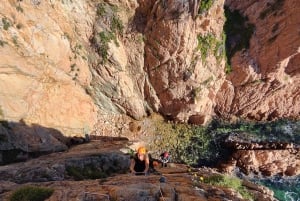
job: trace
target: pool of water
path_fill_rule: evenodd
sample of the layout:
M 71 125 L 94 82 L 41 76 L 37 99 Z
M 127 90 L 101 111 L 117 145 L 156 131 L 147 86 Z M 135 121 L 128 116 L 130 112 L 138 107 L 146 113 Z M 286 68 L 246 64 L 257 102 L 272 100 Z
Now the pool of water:
M 265 179 L 261 179 L 257 181 L 256 182 L 261 184 L 265 186 L 274 191 L 274 197 L 275 197 L 280 201 L 300 201 L 300 174 L 299 176 L 291 178 L 279 178 Z

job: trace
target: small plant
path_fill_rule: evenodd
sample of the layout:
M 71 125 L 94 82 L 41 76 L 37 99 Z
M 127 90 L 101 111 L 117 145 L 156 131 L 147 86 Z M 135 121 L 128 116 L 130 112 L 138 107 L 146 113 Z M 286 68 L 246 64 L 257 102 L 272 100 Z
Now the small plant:
M 19 5 L 17 7 L 16 5 L 16 10 L 19 12 L 23 13 L 24 12 L 23 8 Z
M 242 187 L 242 182 L 239 178 L 235 177 L 231 177 L 224 175 L 213 175 L 209 177 L 205 177 L 203 181 L 205 182 L 203 183 L 207 183 L 211 185 L 215 185 L 224 187 L 231 188 L 235 190 L 241 194 L 244 199 L 250 200 L 254 200 L 253 195 L 249 193 L 247 189 L 243 186 Z
M 73 70 L 74 72 L 76 65 L 76 64 L 72 64 L 70 67 L 72 72 Z
M 227 61 L 225 64 L 225 73 L 228 74 L 232 72 L 232 68 L 230 64 L 229 65 Z
M 198 35 L 198 45 L 197 49 L 201 51 L 201 54 L 202 60 L 206 60 L 204 59 L 211 53 L 213 53 L 218 63 L 225 57 L 225 35 L 223 32 L 221 39 L 222 40 L 217 40 L 216 36 L 212 35 L 214 34 L 209 34 L 205 36 Z
M 68 33 L 64 32 L 65 33 L 61 36 L 64 38 L 70 41 L 71 39 L 70 35 Z
M 105 4 L 104 3 L 100 3 L 97 8 L 97 14 L 99 17 L 103 17 L 104 16 L 106 12 L 105 8 Z
M 0 46 L 3 47 L 5 47 L 3 46 L 7 44 L 7 42 L 6 41 L 0 40 Z
M 19 45 L 18 44 L 18 40 L 17 36 L 13 36 L 13 41 L 14 45 L 18 47 Z
M 98 50 L 103 60 L 103 64 L 104 63 L 107 61 L 108 57 L 108 46 L 109 42 L 114 41 L 117 46 L 118 44 L 115 34 L 112 32 L 107 32 L 103 31 L 98 34 L 98 36 L 100 41 Z
M 214 2 L 214 0 L 201 0 L 200 7 L 199 6 L 198 14 L 202 14 L 207 12 L 212 6 Z
M 111 23 L 111 27 L 110 27 L 112 32 L 122 34 L 123 32 L 124 27 L 121 20 L 119 19 L 120 18 L 114 15 L 112 18 Z
M 66 168 L 67 174 L 72 177 L 76 180 L 93 179 L 105 178 L 108 177 L 108 173 L 105 172 L 100 169 L 96 168 L 94 165 L 90 164 L 91 165 L 87 165 L 82 168 L 74 166 L 70 166 Z
M 53 194 L 54 190 L 49 188 L 40 187 L 32 186 L 27 186 L 19 188 L 15 191 L 14 191 L 9 200 L 12 201 L 43 201 L 50 197 Z
M 3 18 L 2 19 L 3 29 L 6 30 L 8 30 L 11 25 L 11 24 L 7 18 L 5 17 Z

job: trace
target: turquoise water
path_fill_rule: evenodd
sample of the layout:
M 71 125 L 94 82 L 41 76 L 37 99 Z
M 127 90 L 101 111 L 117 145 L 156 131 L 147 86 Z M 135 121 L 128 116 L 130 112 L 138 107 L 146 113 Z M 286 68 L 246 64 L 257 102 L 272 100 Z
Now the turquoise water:
M 300 201 L 300 176 L 290 179 L 286 179 L 278 178 L 259 180 L 258 182 L 265 186 L 274 191 L 274 197 L 275 197 L 280 201 Z

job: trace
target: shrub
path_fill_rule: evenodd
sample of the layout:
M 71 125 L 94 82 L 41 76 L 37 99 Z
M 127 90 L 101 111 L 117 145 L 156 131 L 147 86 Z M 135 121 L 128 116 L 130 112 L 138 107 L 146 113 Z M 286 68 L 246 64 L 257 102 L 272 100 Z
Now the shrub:
M 23 13 L 24 12 L 23 8 L 19 5 L 17 7 L 16 5 L 16 10 L 19 12 Z
M 233 189 L 240 193 L 244 199 L 250 200 L 254 200 L 253 195 L 249 193 L 247 189 L 243 186 L 242 187 L 242 182 L 239 178 L 235 177 L 232 177 L 224 175 L 212 175 L 212 176 L 204 178 L 204 182 L 209 184 L 211 185 L 215 185 Z
M 99 17 L 103 17 L 104 16 L 106 12 L 105 8 L 105 4 L 104 3 L 100 3 L 97 8 L 97 14 Z
M 111 40 L 113 40 L 117 46 L 118 44 L 115 34 L 112 32 L 103 31 L 99 33 L 98 32 L 99 44 L 98 51 L 102 58 L 104 64 L 107 61 L 108 57 L 108 50 L 109 46 L 108 45 Z
M 198 38 L 198 44 L 197 49 L 200 50 L 202 59 L 203 60 L 211 53 L 213 53 L 216 58 L 217 62 L 220 63 L 223 57 L 224 58 L 226 56 L 225 47 L 225 38 L 226 38 L 224 33 L 222 33 L 221 38 L 220 40 L 216 39 L 218 38 L 212 34 L 209 34 L 205 36 L 198 35 L 197 40 Z
M 50 197 L 53 194 L 54 190 L 49 188 L 40 187 L 30 186 L 24 186 L 26 187 L 22 187 L 13 192 L 13 193 L 10 198 L 10 201 L 43 201 Z
M 8 30 L 11 25 L 11 24 L 7 18 L 5 17 L 3 18 L 2 19 L 3 29 L 6 30 Z
M 213 166 L 222 160 L 226 161 L 228 156 L 231 156 L 232 151 L 224 146 L 224 141 L 231 132 L 243 133 L 243 138 L 253 141 L 268 141 L 276 139 L 281 142 L 290 142 L 299 143 L 300 139 L 300 121 L 281 120 L 268 123 L 264 122 L 256 123 L 243 121 L 239 121 L 235 123 L 230 123 L 215 119 L 206 127 L 193 125 L 170 123 L 166 122 L 161 119 L 153 119 L 156 134 L 154 137 L 153 142 L 149 147 L 155 157 L 164 151 L 168 150 L 171 153 L 173 162 L 179 162 L 197 166 L 205 165 L 206 166 Z
M 121 20 L 119 19 L 120 18 L 114 15 L 112 18 L 111 23 L 111 27 L 110 27 L 112 32 L 122 34 L 123 32 L 124 27 Z
M 93 179 L 105 178 L 108 177 L 108 173 L 105 172 L 95 167 L 95 166 L 91 164 L 83 167 L 84 168 L 74 166 L 70 166 L 66 168 L 67 174 L 72 177 L 76 180 Z
M 200 159 L 206 158 L 206 159 L 210 158 L 210 144 L 212 140 L 211 136 L 206 131 L 205 127 L 199 126 L 195 126 L 184 124 L 168 123 L 161 120 L 156 120 L 154 122 L 157 135 L 155 137 L 153 144 L 151 144 L 149 148 L 154 151 L 153 155 L 157 156 L 164 151 L 167 150 L 171 153 L 173 162 L 182 162 L 191 165 L 198 165 Z
M 212 6 L 214 2 L 214 0 L 201 0 L 200 6 L 199 7 L 198 14 L 202 14 L 207 12 Z

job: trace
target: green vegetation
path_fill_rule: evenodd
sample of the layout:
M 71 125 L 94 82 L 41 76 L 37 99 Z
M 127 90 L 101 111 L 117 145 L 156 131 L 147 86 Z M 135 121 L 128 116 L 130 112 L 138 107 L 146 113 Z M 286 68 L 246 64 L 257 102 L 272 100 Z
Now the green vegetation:
M 7 43 L 6 41 L 0 40 L 0 45 L 1 47 L 4 47 L 4 45 L 6 45 Z M 0 113 L 0 116 L 1 116 L 1 113 Z M 2 112 L 0 111 L 0 112 Z
M 239 133 L 246 140 L 255 142 L 274 141 L 300 143 L 300 121 L 280 120 L 268 123 L 260 122 L 253 122 L 239 121 L 235 123 L 224 122 L 220 120 L 214 120 L 206 127 L 194 125 L 180 124 L 166 122 L 161 119 L 153 119 L 156 134 L 152 145 L 148 148 L 153 151 L 154 151 L 153 156 L 159 156 L 160 153 L 166 150 L 169 150 L 172 156 L 172 160 L 175 162 L 185 163 L 194 166 L 204 165 L 208 166 L 215 165 L 220 160 L 225 160 L 232 152 L 222 145 L 224 141 L 232 132 Z
M 156 134 L 154 142 L 149 148 L 155 151 L 154 155 L 158 155 L 165 150 L 169 150 L 172 155 L 172 160 L 176 162 L 181 162 L 191 165 L 195 165 L 199 164 L 199 160 L 205 159 L 210 160 L 211 154 L 214 156 L 215 152 L 209 154 L 210 148 L 210 144 L 214 138 L 206 132 L 206 128 L 199 126 L 194 126 L 183 124 L 167 123 L 160 119 L 155 120 Z
M 213 35 L 213 34 L 209 34 L 205 36 L 198 35 L 198 45 L 197 49 L 200 50 L 202 60 L 206 60 L 204 59 L 211 53 L 213 53 L 219 63 L 221 60 L 221 59 L 225 57 L 225 34 L 222 34 L 222 36 L 221 40 L 217 40 L 216 36 Z
M 10 198 L 10 201 L 43 201 L 50 197 L 53 194 L 54 190 L 49 188 L 40 187 L 30 186 L 24 186 L 26 187 L 22 187 L 13 192 L 13 193 Z
M 66 168 L 67 174 L 72 177 L 76 180 L 93 179 L 105 178 L 108 177 L 109 173 L 105 172 L 100 169 L 96 167 L 92 164 L 82 167 L 84 168 L 74 166 L 70 166 Z
M 2 19 L 3 29 L 6 30 L 8 30 L 11 25 L 11 24 L 7 18 L 5 17 L 3 18 Z
M 283 180 L 273 179 L 275 178 L 271 179 L 268 179 L 258 180 L 258 183 L 263 185 L 267 187 L 273 191 L 274 193 L 274 197 L 278 199 L 279 201 L 292 200 L 300 200 L 300 183 L 299 178 Z
M 275 15 L 277 15 L 277 11 L 281 9 L 283 7 L 284 3 L 285 0 L 274 0 L 274 1 L 270 3 L 269 1 L 267 4 L 267 8 L 263 11 L 260 13 L 259 18 L 263 20 L 264 19 L 269 15 L 272 13 Z
M 212 6 L 214 2 L 214 0 L 202 0 L 199 2 L 201 2 L 199 7 L 198 14 L 202 14 L 207 12 Z
M 115 34 L 113 32 L 109 32 L 103 31 L 98 34 L 100 41 L 98 50 L 103 60 L 103 64 L 104 63 L 107 61 L 108 57 L 108 51 L 109 45 L 108 47 L 109 42 L 114 41 L 117 46 L 118 44 Z
M 209 177 L 204 177 L 204 183 L 207 183 L 211 185 L 215 185 L 233 189 L 240 193 L 244 199 L 250 200 L 254 200 L 253 195 L 250 193 L 248 191 L 242 184 L 242 182 L 239 178 L 235 177 L 232 177 L 224 175 L 213 175 Z
M 108 48 L 109 48 L 108 44 L 113 40 L 118 47 L 119 45 L 117 41 L 117 35 L 121 35 L 123 33 L 124 27 L 122 22 L 117 13 L 118 12 L 118 8 L 116 6 L 105 3 L 99 3 L 97 8 L 97 12 L 98 20 L 102 22 L 106 22 L 106 25 L 102 27 L 102 31 L 94 35 L 93 40 L 93 41 L 96 45 L 97 50 L 99 54 L 102 58 L 102 63 L 106 62 L 108 58 Z
M 17 7 L 16 5 L 16 10 L 19 12 L 23 13 L 24 12 L 23 8 L 19 5 Z
M 71 70 L 71 71 L 75 71 L 76 64 L 73 64 L 70 66 Z
M 225 11 L 226 21 L 224 25 L 224 29 L 226 36 L 226 53 L 228 64 L 230 66 L 230 63 L 231 59 L 237 51 L 239 51 L 243 49 L 248 49 L 250 45 L 250 40 L 255 28 L 254 24 L 249 23 L 247 17 L 241 15 L 238 10 L 232 11 L 227 7 L 225 7 Z M 226 67 L 227 71 L 230 71 L 231 67 L 230 67 Z
M 198 35 L 198 50 L 202 51 L 201 52 L 201 56 L 203 61 L 206 57 L 207 57 L 209 52 L 213 47 L 213 46 L 216 42 L 216 38 L 211 34 L 209 34 L 205 36 Z
M 12 37 L 14 45 L 17 47 L 19 46 L 18 41 L 18 40 L 17 36 L 13 36 L 13 39 Z
M 99 3 L 97 9 L 97 14 L 99 17 L 103 17 L 104 16 L 106 12 L 105 8 L 105 4 L 103 3 Z
M 112 18 L 111 23 L 111 27 L 110 27 L 112 32 L 122 34 L 123 32 L 124 27 L 121 20 L 119 19 L 120 18 L 114 15 Z

